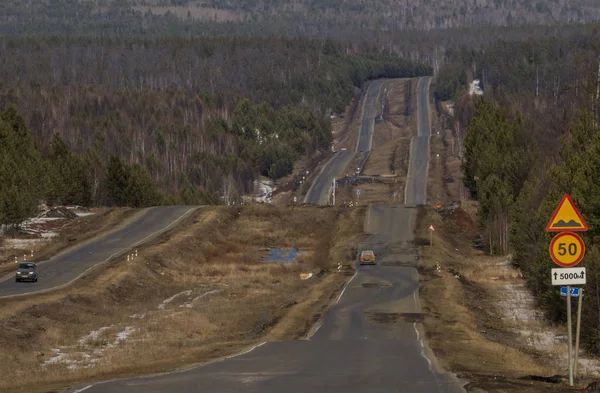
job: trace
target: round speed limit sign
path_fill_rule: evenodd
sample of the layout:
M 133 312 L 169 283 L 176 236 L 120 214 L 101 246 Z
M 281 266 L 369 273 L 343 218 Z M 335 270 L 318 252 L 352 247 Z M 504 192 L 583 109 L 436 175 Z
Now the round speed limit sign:
M 572 267 L 577 265 L 582 260 L 585 253 L 585 246 L 581 237 L 574 233 L 569 232 L 565 232 L 559 234 L 552 239 L 549 249 L 550 254 L 555 263 L 563 267 Z

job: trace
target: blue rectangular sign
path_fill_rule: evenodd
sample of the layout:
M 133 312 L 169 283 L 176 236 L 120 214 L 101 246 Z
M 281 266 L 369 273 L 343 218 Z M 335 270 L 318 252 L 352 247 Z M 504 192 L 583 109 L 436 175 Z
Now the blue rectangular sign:
M 580 292 L 580 289 L 577 287 L 571 287 L 570 290 L 570 295 L 573 297 L 578 297 Z M 567 287 L 563 286 L 560 288 L 560 292 L 561 296 L 567 296 Z

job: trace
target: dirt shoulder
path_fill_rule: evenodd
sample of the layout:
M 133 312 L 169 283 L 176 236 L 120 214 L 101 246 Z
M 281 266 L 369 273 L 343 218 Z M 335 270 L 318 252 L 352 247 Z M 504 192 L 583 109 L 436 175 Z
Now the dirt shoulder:
M 352 269 L 355 238 L 362 230 L 364 209 L 322 208 L 286 208 L 274 206 L 247 206 L 242 208 L 214 207 L 200 209 L 185 219 L 180 225 L 139 249 L 138 257 L 130 260 L 119 258 L 65 290 L 19 299 L 0 300 L 0 375 L 9 377 L 0 379 L 0 390 L 10 392 L 44 392 L 57 391 L 78 381 L 91 381 L 159 372 L 214 359 L 237 352 L 246 347 L 267 340 L 302 339 L 342 287 Z M 287 264 L 280 260 L 281 255 L 290 259 Z M 264 262 L 263 258 L 272 258 L 275 262 Z

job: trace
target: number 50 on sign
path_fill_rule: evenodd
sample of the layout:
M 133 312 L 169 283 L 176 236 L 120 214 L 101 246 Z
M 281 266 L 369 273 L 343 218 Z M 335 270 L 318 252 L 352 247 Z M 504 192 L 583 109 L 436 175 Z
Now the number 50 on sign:
M 564 232 L 554 237 L 550 244 L 549 250 L 552 258 L 557 265 L 564 267 L 571 267 L 575 266 L 583 259 L 585 252 L 585 246 L 583 240 L 577 234 L 570 232 Z

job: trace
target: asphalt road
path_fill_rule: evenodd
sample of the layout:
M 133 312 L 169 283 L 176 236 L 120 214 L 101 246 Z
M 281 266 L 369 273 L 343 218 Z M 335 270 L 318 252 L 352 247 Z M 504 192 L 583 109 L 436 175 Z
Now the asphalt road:
M 328 309 L 319 328 L 309 340 L 267 343 L 245 354 L 185 371 L 154 376 L 111 381 L 82 387 L 86 393 L 194 393 L 198 392 L 239 393 L 322 393 L 340 392 L 355 393 L 455 393 L 464 392 L 457 378 L 440 372 L 422 339 L 424 335 L 419 320 L 420 310 L 416 269 L 417 253 L 411 242 L 414 224 L 415 210 L 392 205 L 376 205 L 370 207 L 365 230 L 368 234 L 365 246 L 373 248 L 377 252 L 378 266 L 357 266 L 357 274 L 349 283 L 335 305 Z
M 39 280 L 35 283 L 27 282 L 15 282 L 14 277 L 0 282 L 0 297 L 18 295 L 47 290 L 64 285 L 72 281 L 97 264 L 105 261 L 115 254 L 132 247 L 152 236 L 161 232 L 195 207 L 185 206 L 161 206 L 147 209 L 142 215 L 119 230 L 107 234 L 81 246 L 77 247 L 38 265 Z
M 355 156 L 354 152 L 346 150 L 347 151 L 338 151 L 325 165 L 314 181 L 305 198 L 305 203 L 320 205 L 327 205 L 329 202 L 330 189 L 334 178 L 343 176 L 344 172 Z
M 324 205 L 328 205 L 331 187 L 334 178 L 338 178 L 344 176 L 344 172 L 355 156 L 355 152 L 347 151 L 339 151 L 327 162 L 309 190 L 305 198 L 304 202 L 309 204 Z M 381 80 L 376 80 L 370 84 L 367 90 L 363 105 L 361 126 L 356 146 L 356 152 L 367 152 L 371 150 L 372 141 L 374 130 L 374 122 L 377 115 L 378 107 L 378 100 L 383 83 Z
M 369 85 L 364 102 L 363 107 L 361 126 L 356 149 L 359 152 L 363 151 L 366 152 L 371 150 L 374 130 L 374 122 L 377 115 L 378 107 L 378 100 L 381 90 L 383 84 L 383 80 L 376 80 Z
M 440 371 L 424 341 L 420 317 L 421 311 L 418 292 L 417 251 L 412 241 L 417 210 L 402 206 L 371 205 L 365 223 L 365 239 L 360 249 L 372 248 L 377 254 L 377 266 L 356 266 L 357 273 L 349 282 L 335 303 L 327 311 L 308 340 L 266 343 L 245 354 L 184 371 L 153 376 L 117 380 L 81 387 L 87 393 L 194 393 L 198 392 L 241 393 L 329 393 L 334 392 L 359 393 L 464 393 L 461 383 L 453 376 Z M 425 181 L 417 178 L 427 172 L 413 168 L 412 178 Z M 426 131 L 429 123 L 427 116 L 425 125 L 421 123 Z M 420 91 L 427 88 L 420 83 Z
M 429 96 L 428 94 L 431 77 L 424 77 L 419 80 L 417 89 L 418 115 L 418 134 L 412 138 L 410 151 L 409 168 L 405 190 L 405 206 L 411 206 L 426 204 L 426 194 L 427 176 L 429 157 L 429 139 L 431 134 L 431 130 L 429 110 Z

